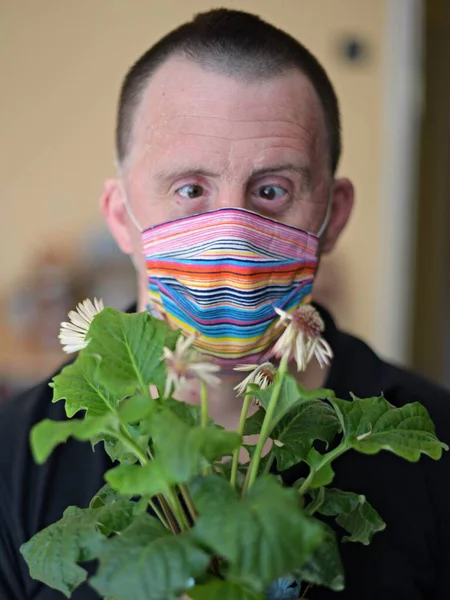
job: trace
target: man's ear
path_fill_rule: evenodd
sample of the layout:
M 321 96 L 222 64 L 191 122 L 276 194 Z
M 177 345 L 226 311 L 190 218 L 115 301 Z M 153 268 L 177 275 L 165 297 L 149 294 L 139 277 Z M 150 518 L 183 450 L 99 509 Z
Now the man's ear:
M 330 220 L 327 228 L 324 234 L 321 249 L 322 253 L 328 253 L 332 251 L 336 243 L 348 221 L 352 211 L 354 200 L 354 187 L 350 180 L 346 178 L 342 178 L 334 180 L 333 189 L 333 193 Z
M 132 236 L 130 232 L 130 221 L 126 207 L 123 187 L 121 183 L 118 179 L 110 179 L 105 181 L 100 200 L 101 209 L 108 226 L 120 249 L 126 254 L 133 255 L 133 247 Z

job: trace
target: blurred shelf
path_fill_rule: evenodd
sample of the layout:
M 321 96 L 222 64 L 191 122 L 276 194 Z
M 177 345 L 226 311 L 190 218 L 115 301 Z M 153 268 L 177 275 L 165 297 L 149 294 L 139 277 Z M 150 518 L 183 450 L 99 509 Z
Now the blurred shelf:
M 27 339 L 21 338 L 7 322 L 5 311 L 0 309 L 0 381 L 19 388 L 34 384 L 48 377 L 61 365 L 67 360 L 67 355 L 58 347 L 46 349 L 32 339 L 32 335 Z

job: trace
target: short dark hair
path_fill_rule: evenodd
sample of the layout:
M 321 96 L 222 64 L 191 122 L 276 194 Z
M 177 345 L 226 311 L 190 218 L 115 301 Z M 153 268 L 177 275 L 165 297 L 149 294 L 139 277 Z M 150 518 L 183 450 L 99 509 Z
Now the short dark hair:
M 314 87 L 322 105 L 329 141 L 331 171 L 335 172 L 341 153 L 340 117 L 338 99 L 327 73 L 317 59 L 300 43 L 290 35 L 254 15 L 240 11 L 224 9 L 216 9 L 195 15 L 192 21 L 184 24 L 167 34 L 141 56 L 126 75 L 121 90 L 117 118 L 116 141 L 118 159 L 122 163 L 130 150 L 133 123 L 136 112 L 150 77 L 168 58 L 178 55 L 192 60 L 207 69 L 225 73 L 234 77 L 260 80 L 276 76 L 289 69 L 297 69 L 307 76 Z

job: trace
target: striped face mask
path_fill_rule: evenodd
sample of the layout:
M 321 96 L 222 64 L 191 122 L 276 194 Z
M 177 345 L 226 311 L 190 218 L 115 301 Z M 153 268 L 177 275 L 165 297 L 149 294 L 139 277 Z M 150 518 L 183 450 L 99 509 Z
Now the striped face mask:
M 242 363 L 257 363 L 263 359 L 282 331 L 277 325 L 279 318 L 274 307 L 292 313 L 300 304 L 309 302 L 317 263 L 318 236 L 242 209 L 226 208 L 175 220 L 151 227 L 142 232 L 142 242 L 147 268 L 150 312 L 167 320 L 172 327 L 179 329 L 186 335 L 197 332 L 196 348 L 200 352 L 215 358 L 225 372 Z

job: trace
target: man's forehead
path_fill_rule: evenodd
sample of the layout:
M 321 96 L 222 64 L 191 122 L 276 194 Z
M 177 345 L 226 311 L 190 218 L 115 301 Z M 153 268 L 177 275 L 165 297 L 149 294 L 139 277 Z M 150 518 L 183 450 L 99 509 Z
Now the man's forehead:
M 185 119 L 190 119 L 202 127 L 202 123 L 205 119 L 224 120 L 230 125 L 255 121 L 264 122 L 282 118 L 293 123 L 306 120 L 323 121 L 319 100 L 313 86 L 306 76 L 299 71 L 292 69 L 276 77 L 253 81 L 241 77 L 237 78 L 204 68 L 190 60 L 174 57 L 162 65 L 152 76 L 143 95 L 136 115 L 135 124 L 139 127 L 145 125 L 151 128 L 177 125 L 174 119 L 180 123 Z

